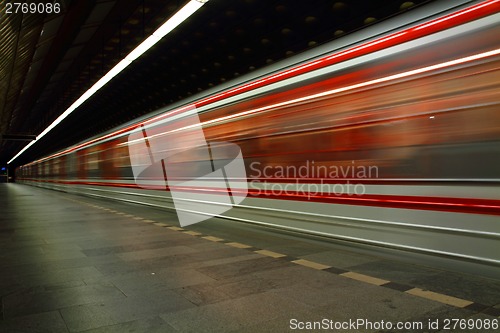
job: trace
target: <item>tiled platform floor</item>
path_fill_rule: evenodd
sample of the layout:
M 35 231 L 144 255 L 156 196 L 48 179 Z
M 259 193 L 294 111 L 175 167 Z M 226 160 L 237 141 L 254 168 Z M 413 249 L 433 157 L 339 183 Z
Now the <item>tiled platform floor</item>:
M 491 329 L 444 330 L 445 319 L 470 319 L 493 322 L 500 316 L 500 281 L 383 259 L 375 255 L 341 249 L 325 242 L 248 226 L 214 220 L 183 230 L 173 230 L 176 219 L 172 213 L 142 207 L 78 196 L 16 184 L 0 184 L 0 295 L 1 299 L 0 332 L 293 332 L 293 319 L 304 323 L 326 319 L 340 323 L 363 319 L 372 323 L 372 330 L 362 326 L 330 331 L 344 332 L 495 332 Z M 424 328 L 400 330 L 377 327 L 382 322 L 421 322 Z M 437 321 L 441 324 L 436 328 L 429 328 L 427 323 Z

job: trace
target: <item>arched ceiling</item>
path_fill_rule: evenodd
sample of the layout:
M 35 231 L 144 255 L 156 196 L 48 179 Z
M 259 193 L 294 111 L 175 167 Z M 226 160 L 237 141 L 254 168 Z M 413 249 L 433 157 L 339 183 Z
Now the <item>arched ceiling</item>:
M 25 163 L 97 134 L 216 85 L 314 47 L 398 14 L 426 4 L 430 0 L 345 0 L 341 1 L 323 0 L 294 1 L 290 0 L 212 0 L 80 107 L 68 118 L 16 160 L 16 165 Z M 186 0 L 57 0 L 63 9 L 57 14 L 3 14 L 0 19 L 0 134 L 37 135 L 94 83 L 163 22 L 185 4 Z M 0 140 L 0 164 L 4 164 L 28 143 L 22 141 Z M 3 12 L 8 1 L 0 0 Z

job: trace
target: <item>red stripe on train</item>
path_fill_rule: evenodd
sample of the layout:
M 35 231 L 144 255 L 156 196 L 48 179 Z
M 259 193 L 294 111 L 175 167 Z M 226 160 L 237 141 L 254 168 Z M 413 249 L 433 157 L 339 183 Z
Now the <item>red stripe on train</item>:
M 490 199 L 462 198 L 419 196 L 391 195 L 371 194 L 356 195 L 343 194 L 337 195 L 333 194 L 305 192 L 307 191 L 281 191 L 279 194 L 277 190 L 271 190 L 249 189 L 247 197 L 284 200 L 351 205 L 404 209 L 428 210 L 475 214 L 500 215 L 500 200 Z M 49 180 L 21 179 L 25 180 L 39 182 L 58 183 L 68 185 L 85 185 L 115 187 L 136 188 L 141 188 L 135 184 L 100 182 L 92 182 Z M 205 188 L 197 188 L 195 192 L 205 192 L 215 194 L 227 194 L 227 191 L 223 189 Z M 176 191 L 193 191 L 192 188 L 184 187 L 177 187 Z M 233 195 L 244 195 L 233 189 L 231 191 Z M 165 186 L 157 186 L 157 190 L 165 190 Z
M 321 193 L 312 195 L 305 193 L 283 193 L 277 195 L 273 193 L 260 193 L 263 191 L 253 194 L 249 193 L 250 197 L 269 198 L 284 200 L 306 201 L 313 202 L 350 205 L 366 206 L 390 208 L 426 210 L 465 213 L 495 215 L 500 215 L 500 200 L 486 199 L 457 198 L 437 197 L 415 196 L 391 195 L 366 194 L 362 195 L 348 195 L 346 194 L 338 195 L 325 194 Z

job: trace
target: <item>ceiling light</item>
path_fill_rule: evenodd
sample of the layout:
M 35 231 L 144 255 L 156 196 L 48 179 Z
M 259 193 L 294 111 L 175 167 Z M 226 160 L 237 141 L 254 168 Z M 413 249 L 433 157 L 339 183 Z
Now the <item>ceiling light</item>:
M 44 136 L 55 127 L 70 114 L 105 85 L 114 77 L 164 37 L 204 5 L 209 0 L 191 0 L 171 17 L 146 39 L 133 50 L 90 88 L 70 106 L 53 122 L 43 131 L 37 136 L 35 140 L 31 142 L 26 146 L 7 163 L 10 164 L 25 151 Z

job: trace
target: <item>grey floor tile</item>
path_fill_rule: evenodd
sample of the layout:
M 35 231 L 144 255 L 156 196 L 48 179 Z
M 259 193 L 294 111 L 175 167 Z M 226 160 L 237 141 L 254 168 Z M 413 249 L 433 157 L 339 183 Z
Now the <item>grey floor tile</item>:
M 266 246 L 259 247 L 269 250 L 280 253 L 285 253 L 290 256 L 295 257 L 303 257 L 321 252 L 327 250 L 326 248 L 318 247 L 312 247 L 306 243 L 300 242 L 294 241 L 296 242 L 284 242 L 284 244 L 266 244 Z
M 151 241 L 142 241 L 138 239 L 134 239 L 129 244 L 117 246 L 97 246 L 89 248 L 82 250 L 85 255 L 90 257 L 94 256 L 98 256 L 110 254 L 114 254 L 131 252 L 152 249 L 160 249 L 170 247 L 175 245 L 175 240 L 169 239 L 171 240 Z M 177 242 L 178 244 L 181 242 Z
M 52 312 L 47 312 L 24 316 L 5 320 L 0 320 L 0 332 L 13 333 L 66 333 L 68 330 L 59 312 L 57 311 L 50 311 Z
M 151 271 L 140 271 L 110 278 L 109 281 L 123 292 L 126 296 L 136 295 L 140 295 L 143 293 L 153 293 L 168 289 L 173 289 L 191 285 L 212 282 L 215 280 L 214 279 L 193 269 L 167 268 L 158 268 L 157 270 Z
M 260 271 L 271 270 L 294 265 L 288 262 L 281 261 L 271 258 L 259 258 L 242 261 L 235 262 L 228 264 L 223 264 L 205 267 L 198 268 L 199 271 L 216 279 L 221 279 L 238 276 L 244 276 L 244 275 Z
M 49 270 L 45 268 L 41 264 L 39 272 L 35 274 L 18 276 L 18 280 L 22 283 L 27 286 L 48 285 L 54 285 L 63 283 L 71 281 L 79 281 L 86 278 L 98 278 L 104 275 L 95 268 L 96 267 L 91 266 L 72 268 L 53 270 Z
M 277 284 L 254 275 L 250 274 L 248 275 L 238 276 L 225 279 L 211 281 L 206 283 L 193 285 L 175 289 L 176 292 L 185 297 L 195 304 L 200 305 L 215 303 L 224 300 L 239 298 L 250 295 L 262 293 L 277 288 Z
M 118 257 L 126 261 L 131 260 L 140 260 L 158 257 L 173 256 L 180 255 L 184 255 L 196 252 L 196 250 L 186 245 L 179 245 L 177 246 L 172 246 L 167 248 L 151 249 L 147 249 L 130 252 L 120 253 L 116 255 Z
M 407 285 L 413 286 L 415 282 L 421 279 L 433 279 L 442 272 L 438 270 L 415 265 L 408 264 L 400 262 L 379 260 L 350 267 L 350 270 L 360 273 Z
M 0 265 L 0 269 L 2 273 L 2 276 L 17 277 L 17 276 L 26 275 L 32 275 L 38 273 L 40 270 L 40 265 L 34 264 L 36 265 L 30 264 L 12 264 L 10 265 L 3 262 Z
M 174 328 L 165 322 L 164 320 L 157 316 L 142 318 L 137 320 L 121 323 L 109 326 L 104 326 L 94 329 L 84 331 L 84 333 L 131 333 L 135 332 L 139 333 L 143 332 L 152 333 L 156 333 L 177 332 Z
M 11 318 L 24 315 L 46 312 L 66 307 L 117 299 L 124 299 L 125 295 L 120 290 L 113 286 L 108 284 L 95 284 L 91 285 L 86 285 L 69 288 L 47 290 L 43 288 L 32 288 L 24 290 L 2 297 L 3 312 L 4 318 Z
M 235 252 L 231 251 L 231 254 L 226 255 L 222 255 L 223 251 L 217 251 L 217 253 L 209 253 L 207 258 L 193 261 L 189 261 L 185 263 L 185 268 L 198 268 L 216 266 L 220 265 L 229 264 L 250 260 L 262 258 L 262 255 L 245 251 L 240 252 L 238 251 Z
M 433 276 L 419 278 L 414 281 L 415 286 L 428 289 L 437 292 L 491 306 L 496 305 L 500 303 L 500 281 L 458 273 L 448 272 L 443 272 Z
M 109 264 L 115 262 L 119 260 L 116 256 L 112 255 L 107 255 L 103 256 L 91 257 L 87 257 L 72 259 L 65 259 L 55 260 L 38 265 L 39 267 L 43 267 L 44 270 L 51 271 L 76 268 L 89 267 L 100 265 L 104 265 Z
M 229 330 L 229 332 L 234 333 L 252 333 L 259 332 L 264 333 L 287 332 L 292 332 L 296 331 L 301 332 L 319 332 L 319 330 L 313 330 L 307 329 L 307 325 L 314 325 L 314 323 L 308 324 L 304 318 L 311 318 L 313 315 L 309 312 L 301 312 L 297 311 L 293 316 L 283 316 L 275 318 L 265 321 L 261 321 L 254 323 L 250 323 L 233 330 Z
M 43 285 L 44 290 L 47 291 L 53 291 L 63 289 L 79 287 L 86 285 L 84 281 L 82 280 L 71 280 L 66 282 L 58 283 L 54 283 L 50 282 L 47 284 Z
M 270 281 L 278 287 L 292 287 L 298 284 L 302 284 L 306 280 L 308 286 L 316 288 L 325 288 L 338 286 L 339 282 L 339 277 L 331 273 L 311 269 L 303 266 L 295 265 L 276 269 L 269 271 L 256 272 L 252 274 Z M 342 283 L 347 279 L 341 278 Z
M 257 294 L 271 290 L 272 290 L 278 287 L 276 284 L 269 280 L 250 274 L 217 281 L 211 283 L 214 290 L 218 290 L 225 293 L 231 298 L 238 298 L 250 295 Z
M 208 304 L 215 303 L 233 298 L 224 292 L 226 291 L 215 288 L 213 283 L 205 283 L 203 284 L 198 284 L 186 286 L 172 290 L 187 299 L 194 304 L 199 306 Z
M 129 273 L 133 273 L 139 271 L 140 267 L 137 262 L 133 261 L 126 262 L 118 260 L 108 263 L 100 264 L 96 265 L 95 268 L 105 276 L 111 276 L 116 275 L 121 276 Z
M 134 261 L 139 265 L 145 269 L 152 270 L 162 267 L 196 268 L 236 262 L 259 258 L 263 256 L 254 253 L 250 253 L 247 251 L 241 251 L 237 249 L 232 249 L 228 247 L 226 249 L 220 250 L 202 252 L 198 252 L 182 255 L 168 255 L 161 257 L 145 259 L 146 260 Z
M 203 267 L 212 265 L 219 260 L 228 260 L 228 262 L 233 262 L 242 261 L 247 259 L 249 255 L 255 255 L 247 250 L 237 249 L 224 245 L 224 247 L 218 247 L 214 249 L 201 250 L 198 248 L 196 248 L 196 252 L 184 256 L 185 260 L 185 265 L 192 267 Z M 253 256 L 256 258 L 261 256 Z
M 381 260 L 376 257 L 365 255 L 348 253 L 344 251 L 337 251 L 327 251 L 305 255 L 300 255 L 300 258 L 339 268 L 347 269 L 362 264 L 376 262 Z
M 261 322 L 269 321 L 282 316 L 290 316 L 297 312 L 310 310 L 310 308 L 304 304 L 281 298 L 279 296 L 269 293 L 261 293 L 240 298 L 206 305 L 186 310 L 168 313 L 159 316 L 176 329 L 183 332 L 200 332 L 200 330 L 206 332 L 225 332 L 234 330 Z
M 139 296 L 133 296 L 118 300 L 103 301 L 99 303 L 77 306 L 61 309 L 60 311 L 68 327 L 71 332 L 80 331 L 98 328 L 104 326 L 110 326 L 150 317 L 162 313 L 166 313 L 195 307 L 195 305 L 174 292 L 166 290 L 152 294 L 143 294 Z

